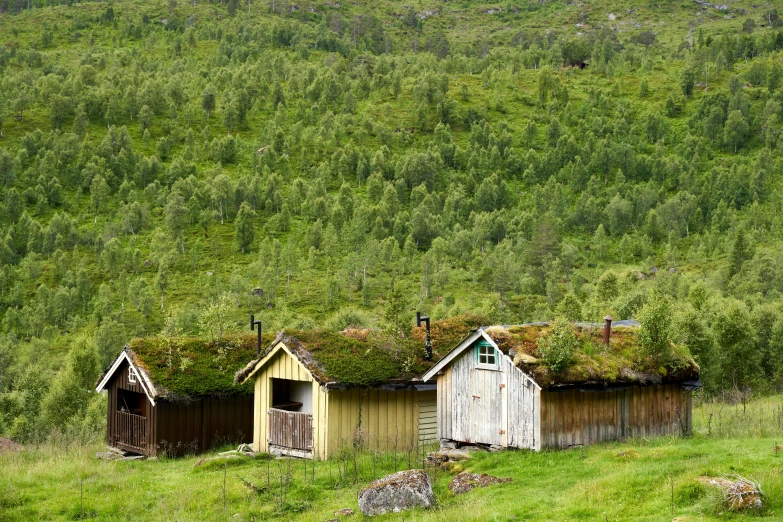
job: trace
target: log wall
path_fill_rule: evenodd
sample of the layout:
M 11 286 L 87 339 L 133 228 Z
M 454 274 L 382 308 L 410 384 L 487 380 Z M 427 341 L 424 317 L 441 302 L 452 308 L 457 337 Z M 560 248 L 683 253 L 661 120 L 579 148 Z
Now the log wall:
M 153 410 L 153 419 L 155 447 L 156 452 L 165 451 L 169 454 L 181 455 L 206 451 L 217 445 L 248 443 L 252 441 L 253 424 L 252 417 L 253 396 L 249 396 L 217 398 L 204 398 L 187 403 L 158 401 Z
M 428 391 L 418 391 L 418 400 L 419 424 L 418 428 L 419 436 L 419 440 L 421 444 L 432 442 L 437 440 L 437 393 L 435 389 Z

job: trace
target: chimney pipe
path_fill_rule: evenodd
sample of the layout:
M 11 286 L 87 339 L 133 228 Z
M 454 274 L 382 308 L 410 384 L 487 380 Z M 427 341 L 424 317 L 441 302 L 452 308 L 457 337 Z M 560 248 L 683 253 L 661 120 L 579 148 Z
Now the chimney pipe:
M 417 327 L 421 327 L 421 323 L 425 321 L 425 350 L 424 359 L 428 361 L 432 360 L 432 349 L 430 333 L 430 318 L 427 316 L 422 316 L 421 312 L 417 312 L 416 317 L 416 323 Z
M 257 331 L 258 331 L 257 346 L 257 358 L 259 358 L 261 350 L 262 330 L 262 320 L 255 320 L 254 316 L 255 315 L 251 314 L 250 319 L 251 331 L 256 330 L 256 325 L 258 326 Z
M 604 317 L 604 344 L 609 345 L 610 341 L 612 317 L 608 315 Z

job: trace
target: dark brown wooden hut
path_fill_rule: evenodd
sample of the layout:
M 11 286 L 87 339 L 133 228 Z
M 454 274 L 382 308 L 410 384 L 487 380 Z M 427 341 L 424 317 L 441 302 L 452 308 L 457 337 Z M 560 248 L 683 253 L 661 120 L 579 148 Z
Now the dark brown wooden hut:
M 145 340 L 135 340 L 137 351 L 127 345 L 113 363 L 102 375 L 97 386 L 97 392 L 107 391 L 108 404 L 106 439 L 108 445 L 130 452 L 151 456 L 164 452 L 168 455 L 181 455 L 206 451 L 217 445 L 230 443 L 235 444 L 252 442 L 253 428 L 253 401 L 252 388 L 233 385 L 233 368 L 212 368 L 196 367 L 196 363 L 172 365 L 162 368 L 155 356 L 160 350 L 146 350 Z M 206 354 L 213 353 L 208 343 L 190 340 L 190 344 L 200 344 Z M 215 383 L 215 390 L 204 389 L 203 384 Z M 210 361 L 214 358 L 201 357 Z

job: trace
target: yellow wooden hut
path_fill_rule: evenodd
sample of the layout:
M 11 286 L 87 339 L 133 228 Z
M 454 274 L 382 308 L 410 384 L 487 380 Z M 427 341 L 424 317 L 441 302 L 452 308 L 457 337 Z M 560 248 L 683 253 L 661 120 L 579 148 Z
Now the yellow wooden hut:
M 366 378 L 360 370 L 353 378 L 338 379 L 326 369 L 330 365 L 317 359 L 323 352 L 308 350 L 306 341 L 282 332 L 265 351 L 237 376 L 240 383 L 254 378 L 253 445 L 255 451 L 325 459 L 359 439 L 366 447 L 379 449 L 410 448 L 436 439 L 436 387 L 434 383 L 426 384 L 412 375 L 408 378 L 392 375 L 382 379 Z M 364 365 L 369 366 L 378 362 L 379 357 L 366 357 L 361 348 L 366 342 L 345 337 L 351 347 L 343 356 L 357 358 L 345 374 Z M 340 334 L 317 332 L 317 337 L 333 339 Z M 377 369 L 368 368 L 370 376 Z M 316 337 L 308 335 L 310 342 Z
M 371 449 L 403 451 L 437 439 L 436 383 L 423 383 L 420 376 L 433 364 L 424 355 L 424 329 L 413 328 L 410 334 L 402 337 L 374 330 L 348 330 L 341 332 L 314 331 L 281 332 L 264 351 L 235 376 L 238 383 L 254 380 L 253 433 L 253 450 L 310 458 L 326 459 L 358 441 Z M 433 323 L 433 355 L 437 358 L 484 319 L 473 316 L 464 316 Z

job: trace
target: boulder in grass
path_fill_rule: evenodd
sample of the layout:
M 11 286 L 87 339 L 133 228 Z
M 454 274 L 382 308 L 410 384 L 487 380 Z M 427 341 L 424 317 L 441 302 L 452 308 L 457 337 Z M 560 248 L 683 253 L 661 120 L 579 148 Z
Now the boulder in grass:
M 510 482 L 514 479 L 508 478 L 501 478 L 492 476 L 485 474 L 462 472 L 453 479 L 449 484 L 448 488 L 456 495 L 466 493 L 476 487 L 485 487 L 490 485 Z
M 698 477 L 697 480 L 702 483 L 716 487 L 722 491 L 724 504 L 732 511 L 742 511 L 751 509 L 756 510 L 764 508 L 762 500 L 763 494 L 760 485 L 756 482 L 743 477 L 736 476 L 734 480 L 721 477 Z
M 379 515 L 390 512 L 396 513 L 417 507 L 428 508 L 436 504 L 430 480 L 427 474 L 422 470 L 406 470 L 389 475 L 373 482 L 359 492 L 358 499 L 359 509 L 366 516 Z

